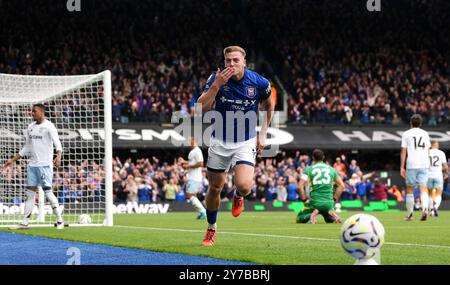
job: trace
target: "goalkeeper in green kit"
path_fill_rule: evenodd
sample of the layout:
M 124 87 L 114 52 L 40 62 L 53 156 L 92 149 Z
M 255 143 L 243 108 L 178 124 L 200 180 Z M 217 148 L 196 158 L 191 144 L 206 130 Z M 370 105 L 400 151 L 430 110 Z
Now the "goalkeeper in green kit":
M 301 178 L 299 185 L 301 199 L 306 202 L 303 210 L 299 212 L 296 219 L 297 223 L 306 223 L 310 222 L 314 225 L 317 221 L 317 217 L 319 214 L 323 216 L 326 223 L 341 223 L 340 218 L 334 211 L 334 203 L 340 196 L 345 186 L 342 180 L 337 173 L 334 168 L 324 162 L 324 152 L 316 148 L 313 152 L 313 165 L 306 168 Z M 305 183 L 309 180 L 310 192 L 310 198 L 308 203 L 305 193 Z M 333 185 L 336 184 L 336 191 L 333 191 Z

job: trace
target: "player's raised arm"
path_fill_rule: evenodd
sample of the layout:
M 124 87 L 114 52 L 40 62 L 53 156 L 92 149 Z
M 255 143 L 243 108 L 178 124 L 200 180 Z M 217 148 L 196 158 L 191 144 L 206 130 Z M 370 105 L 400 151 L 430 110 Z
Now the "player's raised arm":
M 54 145 L 56 149 L 57 155 L 54 161 L 54 165 L 55 167 L 59 167 L 61 164 L 62 147 L 57 130 L 54 126 L 53 124 L 50 128 L 49 132 Z
M 202 104 L 202 113 L 212 109 L 213 103 L 215 102 L 215 98 L 221 87 L 228 82 L 228 81 L 234 73 L 234 68 L 228 67 L 221 71 L 219 67 L 216 73 L 209 78 L 204 91 L 200 97 L 198 98 L 197 103 Z

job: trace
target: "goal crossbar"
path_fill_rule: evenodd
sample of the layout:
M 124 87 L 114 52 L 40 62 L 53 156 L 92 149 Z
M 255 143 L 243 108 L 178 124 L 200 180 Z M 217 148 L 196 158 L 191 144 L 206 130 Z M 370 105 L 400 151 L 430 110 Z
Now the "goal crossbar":
M 14 90 L 18 90 L 20 88 L 16 87 L 10 89 L 6 89 L 0 85 L 0 103 L 8 103 L 12 104 L 16 103 L 25 103 L 25 102 L 33 104 L 52 97 L 54 98 L 81 88 L 94 81 L 110 76 L 110 71 L 105 71 L 100 73 L 92 75 L 55 76 L 24 75 L 13 75 L 0 73 L 0 83 L 5 79 L 22 79 L 27 80 L 27 79 L 39 81 L 48 80 L 71 78 L 74 82 L 69 86 L 61 87 L 57 89 L 43 90 L 42 93 L 35 91 L 31 94 L 24 92 L 14 92 Z M 22 99 L 18 102 L 18 98 Z M 43 94 L 40 96 L 36 95 Z

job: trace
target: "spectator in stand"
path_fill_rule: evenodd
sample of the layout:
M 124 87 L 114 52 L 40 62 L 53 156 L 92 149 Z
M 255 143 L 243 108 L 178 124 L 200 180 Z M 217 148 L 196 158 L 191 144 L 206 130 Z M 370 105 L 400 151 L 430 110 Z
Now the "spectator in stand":
M 367 190 L 368 184 L 361 178 L 363 177 L 359 177 L 359 181 L 355 184 L 357 191 L 357 199 L 362 201 L 365 202 L 367 201 Z M 358 174 L 356 173 L 352 174 L 358 176 Z
M 387 192 L 387 188 L 385 184 L 377 177 L 375 178 L 374 179 L 374 186 L 373 190 L 374 194 L 373 200 L 378 201 L 387 202 L 388 198 Z
M 355 172 L 349 180 L 348 179 L 349 191 L 352 197 L 352 199 L 354 199 L 358 197 L 358 191 L 357 186 L 360 181 L 360 178 Z
M 279 177 L 277 183 L 277 195 L 276 199 L 277 201 L 286 202 L 287 200 L 287 190 L 284 184 L 285 182 L 284 178 L 283 177 Z
M 170 201 L 168 202 L 174 201 L 176 197 L 176 193 L 178 190 L 179 186 L 176 185 L 173 178 L 170 178 L 168 183 L 167 180 L 164 180 L 164 185 L 162 189 L 162 190 L 164 193 L 164 197 L 165 201 Z
M 344 162 L 342 161 L 345 160 L 340 158 L 342 157 L 336 157 L 336 161 L 333 165 L 333 168 L 337 171 L 340 176 L 346 178 L 347 174 L 346 166 Z M 344 158 L 345 158 L 345 156 L 341 156 Z
M 261 202 L 265 202 L 266 200 L 266 194 L 268 187 L 268 183 L 266 175 L 262 174 L 259 178 L 257 178 L 256 194 L 256 198 Z
M 178 187 L 178 189 L 175 195 L 176 196 L 175 199 L 176 202 L 185 202 L 186 200 L 186 195 L 185 193 L 186 189 L 182 189 L 186 187 L 186 184 L 185 187 Z
M 126 188 L 127 183 L 126 180 L 122 180 L 118 186 L 117 185 L 116 192 L 116 198 L 115 202 L 121 203 L 125 203 L 127 199 L 127 194 L 125 190 Z
M 122 189 L 121 188 L 122 181 L 120 178 L 119 174 L 116 172 L 114 172 L 113 177 L 113 201 L 117 201 L 119 198 L 120 192 L 124 190 Z
M 144 203 L 148 203 L 152 201 L 152 187 L 148 178 L 144 179 L 143 178 L 143 183 L 139 185 L 138 192 L 138 201 Z
M 273 201 L 277 199 L 277 191 L 278 189 L 273 180 L 269 180 L 268 184 L 268 188 L 266 194 L 266 201 Z
M 80 202 L 80 199 L 83 195 L 82 191 L 78 189 L 77 185 L 74 183 L 70 185 L 70 189 L 68 194 L 69 196 L 69 200 L 70 202 L 74 202 L 76 203 Z M 66 200 L 65 202 L 67 202 Z
M 388 189 L 388 198 L 392 197 L 392 199 L 394 199 L 398 202 L 403 202 L 403 196 L 401 192 L 397 187 L 398 186 L 394 185 L 392 187 Z
M 348 182 L 344 182 L 345 186 L 345 187 L 341 195 L 341 200 L 353 200 L 356 194 L 354 191 L 355 189 Z
M 289 182 L 287 189 L 287 201 L 298 201 L 299 199 L 299 191 L 297 185 L 297 178 L 296 180 L 293 176 L 289 176 L 288 180 Z
M 136 182 L 133 176 L 132 175 L 128 175 L 124 192 L 127 193 L 127 202 L 138 202 L 138 196 L 137 198 L 138 191 L 138 187 Z
M 347 178 L 345 172 L 343 171 L 341 166 L 339 165 L 338 164 L 335 168 L 335 169 L 337 173 L 344 182 Z
M 122 112 L 124 108 L 124 106 L 123 104 L 118 102 L 118 100 L 114 99 L 113 98 L 112 105 L 112 118 L 114 122 L 120 122 L 121 120 Z
M 350 164 L 348 168 L 348 176 L 351 177 L 353 177 L 351 176 L 355 173 L 359 174 L 358 173 L 361 171 L 359 166 L 357 165 L 357 161 L 354 159 L 352 159 Z

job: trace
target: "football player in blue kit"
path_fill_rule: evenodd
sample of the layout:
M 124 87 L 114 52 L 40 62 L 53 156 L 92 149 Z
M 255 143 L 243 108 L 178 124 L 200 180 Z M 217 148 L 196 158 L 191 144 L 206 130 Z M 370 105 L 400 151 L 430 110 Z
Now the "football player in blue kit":
M 235 192 L 232 204 L 232 215 L 237 218 L 243 210 L 244 197 L 250 194 L 253 185 L 255 160 L 257 153 L 261 153 L 265 145 L 267 131 L 273 116 L 274 106 L 270 83 L 267 79 L 255 72 L 246 68 L 245 50 L 238 46 L 229 46 L 223 50 L 225 66 L 223 70 L 218 69 L 208 79 L 202 95 L 197 99 L 197 104 L 201 104 L 203 112 L 214 110 L 214 117 L 213 131 L 208 151 L 207 172 L 209 183 L 206 199 L 206 211 L 208 226 L 202 245 L 207 246 L 213 246 L 216 238 L 217 226 L 216 222 L 220 201 L 220 193 L 224 186 L 228 172 L 234 169 L 234 186 Z M 264 117 L 259 135 L 257 135 L 256 128 L 259 111 L 264 111 Z

